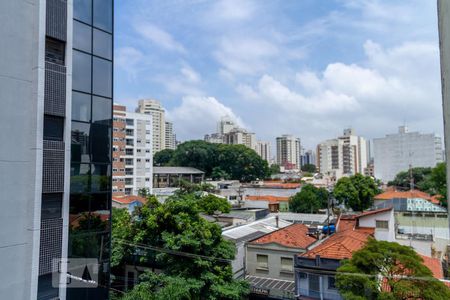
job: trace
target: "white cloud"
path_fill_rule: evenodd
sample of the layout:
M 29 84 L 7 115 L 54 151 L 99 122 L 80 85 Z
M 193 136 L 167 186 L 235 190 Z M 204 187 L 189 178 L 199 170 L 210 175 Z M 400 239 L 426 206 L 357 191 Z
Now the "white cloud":
M 236 121 L 240 126 L 244 126 L 242 120 L 235 114 L 231 108 L 226 106 L 213 97 L 191 96 L 187 96 L 182 98 L 180 106 L 168 111 L 167 116 L 176 126 L 176 135 L 182 139 L 196 139 L 194 138 L 202 139 L 204 135 L 215 131 L 217 122 L 220 118 L 226 115 Z
M 140 22 L 135 24 L 134 28 L 142 37 L 164 49 L 181 53 L 185 53 L 186 51 L 184 47 L 172 37 L 169 33 L 158 27 L 150 23 L 146 22 Z
M 116 50 L 115 57 L 115 66 L 121 69 L 126 72 L 129 79 L 132 80 L 136 79 L 137 74 L 139 70 L 139 66 L 142 61 L 144 57 L 143 53 L 135 48 L 131 47 L 124 47 Z
M 201 76 L 193 69 L 189 66 L 183 66 L 180 71 L 182 75 L 186 78 L 186 80 L 192 83 L 200 83 L 201 81 Z
M 255 14 L 256 6 L 254 2 L 249 0 L 222 0 L 216 2 L 208 13 L 209 18 L 216 20 L 226 21 L 230 22 L 233 21 L 237 21 L 248 20 Z

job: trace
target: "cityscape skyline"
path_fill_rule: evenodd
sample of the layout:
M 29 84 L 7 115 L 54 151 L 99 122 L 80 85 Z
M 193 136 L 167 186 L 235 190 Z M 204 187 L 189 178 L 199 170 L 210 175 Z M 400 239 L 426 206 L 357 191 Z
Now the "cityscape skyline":
M 129 106 L 139 99 L 151 96 L 160 100 L 167 111 L 167 115 L 180 129 L 177 133 L 180 140 L 197 139 L 214 127 L 216 120 L 226 114 L 234 117 L 251 132 L 260 132 L 259 137 L 264 140 L 287 133 L 302 137 L 305 148 L 313 148 L 318 141 L 340 134 L 341 128 L 358 128 L 358 133 L 370 140 L 393 130 L 402 122 L 419 131 L 436 133 L 442 136 L 438 43 L 436 24 L 436 2 L 415 0 L 412 5 L 396 1 L 331 1 L 317 6 L 314 1 L 288 2 L 281 6 L 274 1 L 242 1 L 237 5 L 231 1 L 158 2 L 138 1 L 118 3 L 116 57 L 116 101 Z M 398 12 L 399 18 L 391 18 L 391 11 Z M 188 18 L 184 11 L 191 11 Z

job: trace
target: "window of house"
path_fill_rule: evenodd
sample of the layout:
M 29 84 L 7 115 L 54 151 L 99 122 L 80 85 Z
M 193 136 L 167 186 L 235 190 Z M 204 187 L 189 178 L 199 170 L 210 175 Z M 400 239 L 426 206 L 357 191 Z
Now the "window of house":
M 268 257 L 267 255 L 263 255 L 257 254 L 257 268 L 260 269 L 268 269 Z
M 387 229 L 389 228 L 388 223 L 388 221 L 380 220 L 376 220 L 376 228 L 381 229 Z
M 293 272 L 293 260 L 292 258 L 282 257 L 281 260 L 281 269 L 282 271 Z
M 328 289 L 336 289 L 335 282 L 335 277 L 333 276 L 328 276 Z

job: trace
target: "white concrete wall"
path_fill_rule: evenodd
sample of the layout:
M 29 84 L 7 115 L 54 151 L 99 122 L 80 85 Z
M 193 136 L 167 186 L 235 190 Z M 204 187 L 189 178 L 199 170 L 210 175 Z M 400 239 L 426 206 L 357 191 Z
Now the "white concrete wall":
M 0 2 L 0 38 L 2 45 L 0 49 L 0 137 L 3 142 L 0 148 L 0 202 L 2 206 L 0 213 L 0 299 L 36 299 L 39 254 L 40 212 L 42 173 L 42 153 L 44 90 L 43 82 L 44 70 L 45 0 L 9 0 Z
M 371 227 L 375 228 L 375 239 L 385 241 L 391 241 L 389 242 L 395 241 L 395 221 L 393 208 L 392 210 L 385 212 L 380 213 L 366 216 L 359 218 L 359 226 L 364 227 Z M 376 220 L 385 221 L 389 221 L 388 229 L 376 228 Z

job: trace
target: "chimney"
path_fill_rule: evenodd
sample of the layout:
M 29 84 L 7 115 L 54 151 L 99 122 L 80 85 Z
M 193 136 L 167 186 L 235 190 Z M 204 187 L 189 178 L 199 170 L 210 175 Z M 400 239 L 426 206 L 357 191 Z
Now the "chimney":
M 279 217 L 277 214 L 275 218 L 276 220 L 276 228 L 279 228 Z

